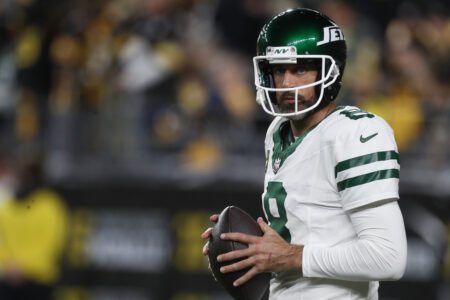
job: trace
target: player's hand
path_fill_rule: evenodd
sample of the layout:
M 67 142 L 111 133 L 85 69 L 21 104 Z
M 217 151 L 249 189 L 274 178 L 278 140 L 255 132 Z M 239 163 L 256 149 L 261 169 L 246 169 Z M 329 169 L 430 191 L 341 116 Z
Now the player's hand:
M 301 271 L 302 263 L 302 257 L 303 245 L 293 245 L 288 243 L 274 230 L 259 217 L 257 221 L 264 234 L 260 237 L 239 233 L 225 233 L 220 236 L 225 240 L 231 240 L 247 244 L 249 247 L 245 249 L 232 251 L 218 256 L 217 258 L 219 262 L 223 262 L 238 259 L 243 259 L 235 263 L 222 267 L 220 272 L 227 273 L 236 271 L 250 267 L 249 271 L 234 282 L 234 286 L 238 286 L 243 284 L 257 274 L 265 272 L 277 272 L 291 270 L 296 270 Z
M 204 256 L 207 256 L 208 254 L 208 241 L 212 231 L 212 227 L 208 227 L 201 235 L 201 236 L 206 242 L 203 248 L 203 250 L 202 252 Z M 214 214 L 210 216 L 209 220 L 214 223 L 217 223 L 219 216 L 218 214 Z
M 204 244 L 202 252 L 204 256 L 208 256 L 209 239 L 210 235 L 211 237 L 212 227 L 208 227 L 201 235 L 201 236 L 205 241 L 206 239 L 206 243 Z M 217 223 L 219 216 L 219 214 L 214 214 L 210 216 L 209 220 L 214 223 Z M 209 262 L 208 264 L 208 268 L 216 282 L 217 282 L 217 280 L 212 272 Z M 209 256 L 208 259 L 209 261 Z

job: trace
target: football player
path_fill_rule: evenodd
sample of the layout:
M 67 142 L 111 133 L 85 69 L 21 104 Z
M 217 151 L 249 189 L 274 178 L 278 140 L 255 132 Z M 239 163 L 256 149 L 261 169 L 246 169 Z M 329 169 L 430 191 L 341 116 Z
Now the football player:
M 267 164 L 262 202 L 268 225 L 259 217 L 258 222 L 265 235 L 261 237 L 235 233 L 227 233 L 221 238 L 249 244 L 249 249 L 233 251 L 219 256 L 217 260 L 224 262 L 241 259 L 220 269 L 224 273 L 251 267 L 247 273 L 234 282 L 238 287 L 260 272 L 273 272 L 270 288 L 270 299 L 378 299 L 378 281 L 399 279 L 403 275 L 406 264 L 406 238 L 402 215 L 398 205 L 399 156 L 392 130 L 384 120 L 373 114 L 352 106 L 337 106 L 335 100 L 339 91 L 346 61 L 346 42 L 341 28 L 322 13 L 308 9 L 292 9 L 275 16 L 261 30 L 257 43 L 257 55 L 253 59 L 258 102 L 266 112 L 275 117 L 268 129 L 265 141 L 265 149 Z M 209 237 L 211 229 L 207 229 L 202 235 L 205 240 Z M 211 221 L 217 221 L 217 215 L 213 215 Z M 203 251 L 206 256 L 208 250 L 206 244 Z

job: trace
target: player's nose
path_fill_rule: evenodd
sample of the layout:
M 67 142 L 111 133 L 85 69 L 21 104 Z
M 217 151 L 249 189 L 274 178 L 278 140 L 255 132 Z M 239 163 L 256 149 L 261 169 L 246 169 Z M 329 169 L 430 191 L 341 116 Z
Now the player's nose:
M 289 88 L 294 87 L 297 85 L 296 82 L 296 77 L 294 73 L 290 70 L 286 70 L 283 75 L 282 87 L 285 88 Z

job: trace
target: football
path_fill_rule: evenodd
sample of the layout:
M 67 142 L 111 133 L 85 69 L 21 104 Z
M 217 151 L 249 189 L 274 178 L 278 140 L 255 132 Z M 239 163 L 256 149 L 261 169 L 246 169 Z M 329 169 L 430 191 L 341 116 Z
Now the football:
M 234 299 L 241 300 L 259 300 L 263 298 L 268 290 L 270 278 L 270 273 L 262 273 L 255 276 L 243 285 L 236 287 L 233 286 L 233 282 L 247 272 L 249 268 L 234 272 L 224 274 L 220 272 L 220 268 L 225 265 L 231 264 L 239 260 L 218 263 L 217 256 L 221 254 L 235 250 L 248 248 L 248 245 L 238 242 L 219 239 L 222 233 L 235 232 L 239 232 L 262 237 L 263 233 L 258 224 L 250 215 L 238 207 L 232 206 L 227 206 L 221 213 L 217 222 L 213 228 L 209 241 L 209 250 L 208 255 L 212 272 L 214 276 L 222 285 Z

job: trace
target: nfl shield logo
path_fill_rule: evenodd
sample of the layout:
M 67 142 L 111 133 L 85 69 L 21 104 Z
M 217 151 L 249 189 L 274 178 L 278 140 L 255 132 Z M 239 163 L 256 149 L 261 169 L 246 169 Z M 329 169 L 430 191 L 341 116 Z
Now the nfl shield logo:
M 276 158 L 273 164 L 273 170 L 275 174 L 277 173 L 280 167 L 281 163 L 281 158 Z

